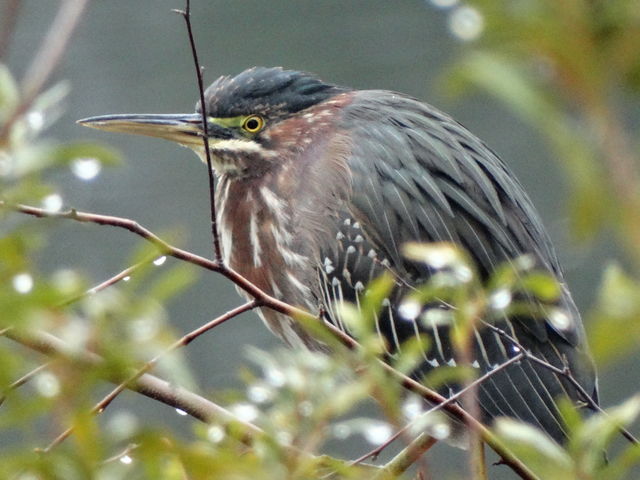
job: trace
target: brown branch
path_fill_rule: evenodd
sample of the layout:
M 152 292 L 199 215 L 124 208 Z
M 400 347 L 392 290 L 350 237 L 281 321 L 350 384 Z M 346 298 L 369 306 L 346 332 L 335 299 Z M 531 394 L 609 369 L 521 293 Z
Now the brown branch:
M 261 429 L 247 422 L 240 420 L 229 411 L 205 398 L 152 375 L 145 373 L 135 381 L 128 384 L 127 388 L 172 407 L 186 412 L 194 418 L 207 423 L 218 422 L 225 424 L 236 422 L 242 425 L 245 432 L 248 436 L 254 436 L 263 433 Z M 30 349 L 50 357 L 56 358 L 61 357 L 79 364 L 97 368 L 104 364 L 104 359 L 95 353 L 87 351 L 78 351 L 70 347 L 67 343 L 48 333 L 40 331 L 34 331 L 27 333 L 19 333 L 11 329 L 4 329 L 2 335 Z M 109 382 L 120 384 L 127 379 L 121 373 L 109 372 L 105 378 Z
M 421 434 L 382 468 L 393 478 L 392 475 L 399 475 L 408 469 L 415 461 L 418 457 L 432 446 L 434 442 L 425 434 Z M 473 393 L 477 388 L 481 384 L 497 373 L 505 369 L 510 365 L 524 359 L 526 355 L 522 350 L 520 353 L 479 377 L 454 394 L 449 397 L 443 402 L 434 406 L 420 416 L 424 417 L 444 408 L 447 404 L 451 404 L 462 398 L 469 393 Z
M 6 138 L 15 121 L 27 112 L 52 73 L 60 62 L 72 34 L 89 0 L 63 0 L 55 18 L 50 27 L 22 82 L 23 92 L 23 100 L 11 114 L 0 130 L 0 139 Z
M 0 206 L 38 217 L 71 219 L 76 221 L 108 225 L 126 229 L 157 246 L 162 253 L 199 266 L 208 270 L 220 273 L 254 298 L 262 307 L 266 307 L 294 318 L 304 326 L 309 327 L 318 321 L 317 317 L 303 310 L 271 297 L 234 270 L 226 266 L 172 246 L 133 220 L 117 217 L 85 213 L 74 210 L 63 212 L 53 212 L 38 208 L 22 205 L 12 205 L 0 200 Z M 479 421 L 459 406 L 454 404 L 445 404 L 444 409 L 453 416 L 476 430 L 484 442 L 492 448 L 511 469 L 523 479 L 536 479 L 535 475 L 503 445 L 499 439 Z M 379 366 L 393 377 L 398 380 L 403 387 L 419 395 L 429 402 L 435 404 L 446 403 L 446 398 L 398 371 L 382 360 L 377 360 Z M 326 322 L 322 325 L 341 343 L 349 349 L 355 349 L 359 347 L 358 343 L 341 330 L 332 324 Z
M 45 363 L 33 369 L 9 385 L 0 396 L 0 406 L 3 404 L 7 397 L 7 393 L 20 387 L 28 382 L 32 379 L 39 373 L 50 366 L 50 363 Z
M 200 103 L 203 135 L 202 136 L 208 175 L 211 230 L 213 240 L 214 254 L 215 261 L 219 263 L 223 263 L 217 221 L 215 197 L 215 181 L 213 168 L 209 146 L 208 129 L 208 118 L 204 93 L 203 78 L 203 70 L 199 61 L 192 28 L 191 17 L 190 0 L 186 0 L 186 4 L 185 11 L 173 10 L 182 16 L 186 24 L 189 42 L 196 73 Z
M 181 347 L 188 345 L 193 340 L 207 331 L 247 311 L 254 309 L 259 305 L 256 300 L 252 300 L 238 307 L 229 311 L 213 320 L 185 335 L 179 339 L 162 352 L 150 360 L 119 384 L 96 404 L 91 410 L 91 414 L 98 414 L 103 412 L 117 397 L 121 393 L 131 384 L 135 382 L 143 375 L 148 372 L 165 356 Z M 67 438 L 73 431 L 75 427 L 71 426 L 55 438 L 43 451 L 48 452 Z
M 511 358 L 494 369 L 487 372 L 483 375 L 479 377 L 454 394 L 447 398 L 445 402 L 435 405 L 419 416 L 423 417 L 433 413 L 438 410 L 443 408 L 447 404 L 455 402 L 464 395 L 480 385 L 494 375 L 510 365 L 523 359 L 525 355 L 522 351 L 519 354 Z M 360 463 L 371 457 L 375 458 L 404 432 L 410 428 L 415 421 L 414 420 L 397 432 L 384 443 L 362 456 L 352 462 L 352 464 Z
M 234 435 L 241 431 L 238 441 L 250 446 L 258 439 L 266 435 L 263 430 L 251 423 L 241 420 L 228 410 L 195 393 L 175 385 L 148 373 L 145 373 L 134 381 L 127 384 L 127 388 L 171 407 L 182 410 L 194 418 L 206 423 L 216 423 L 226 427 L 233 425 L 240 428 L 233 428 Z M 46 332 L 36 331 L 28 333 L 18 333 L 8 327 L 0 332 L 4 336 L 30 349 L 43 354 L 49 357 L 64 358 L 80 365 L 93 367 L 100 371 L 106 370 L 98 368 L 104 364 L 104 359 L 95 353 L 87 351 L 78 351 L 56 337 Z M 105 374 L 104 379 L 118 385 L 127 381 L 123 373 L 110 372 Z M 308 453 L 284 444 L 283 448 L 292 455 L 311 457 Z M 378 467 L 369 466 L 360 466 L 372 475 Z M 336 460 L 329 459 L 325 468 L 335 467 Z M 215 321 L 221 322 L 221 317 L 207 324 L 213 328 Z M 194 339 L 189 336 L 185 335 L 187 343 Z
M 64 307 L 76 302 L 85 297 L 99 292 L 125 279 L 130 276 L 139 269 L 151 263 L 158 258 L 156 254 L 131 266 L 123 270 L 117 274 L 111 277 L 106 280 L 82 293 L 63 302 L 60 306 Z

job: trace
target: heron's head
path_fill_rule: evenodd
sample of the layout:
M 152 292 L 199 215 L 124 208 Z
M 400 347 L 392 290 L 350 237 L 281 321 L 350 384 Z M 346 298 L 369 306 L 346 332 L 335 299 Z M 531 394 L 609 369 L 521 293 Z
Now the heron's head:
M 240 175 L 255 175 L 272 165 L 295 157 L 292 152 L 300 151 L 317 140 L 335 119 L 340 105 L 330 100 L 348 89 L 323 82 L 313 75 L 279 68 L 253 67 L 233 77 L 223 76 L 213 82 L 205 92 L 205 99 L 207 119 L 206 131 L 214 167 L 219 174 Z M 204 160 L 204 148 L 202 138 L 205 132 L 202 120 L 200 101 L 194 114 L 123 114 L 91 117 L 77 121 L 82 125 L 104 130 L 142 135 L 167 139 L 191 148 Z

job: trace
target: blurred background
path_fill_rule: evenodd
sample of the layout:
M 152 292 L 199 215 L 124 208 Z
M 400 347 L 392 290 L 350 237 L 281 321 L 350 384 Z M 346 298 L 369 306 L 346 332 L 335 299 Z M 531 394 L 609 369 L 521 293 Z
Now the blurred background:
M 482 77 L 483 67 L 465 72 L 483 58 L 469 55 L 481 47 L 509 41 L 512 31 L 495 29 L 497 21 L 509 21 L 504 12 L 492 18 L 490 1 L 475 7 L 455 0 L 322 0 L 251 0 L 235 1 L 193 0 L 193 23 L 206 84 L 223 74 L 235 74 L 253 65 L 278 66 L 317 73 L 323 80 L 362 89 L 389 89 L 409 94 L 446 111 L 480 137 L 504 159 L 529 192 L 555 243 L 571 290 L 587 322 L 598 315 L 589 314 L 597 303 L 605 266 L 616 260 L 625 269 L 632 261 L 610 225 L 573 217 L 580 202 L 595 202 L 583 216 L 600 215 L 614 199 L 608 187 L 584 191 L 570 183 L 581 176 L 567 167 L 556 142 L 529 120 L 545 113 L 523 109 L 524 115 L 513 109 L 517 89 L 502 96 L 486 88 L 492 77 Z M 58 120 L 45 134 L 56 141 L 93 140 L 116 148 L 124 159 L 121 166 L 83 174 L 69 169 L 50 174 L 64 207 L 134 219 L 154 232 L 169 235 L 174 244 L 211 258 L 206 169 L 191 152 L 164 141 L 91 131 L 74 124 L 79 118 L 108 113 L 165 113 L 192 112 L 197 96 L 195 77 L 183 20 L 170 9 L 183 8 L 182 0 L 111 0 L 91 2 L 53 79 L 68 82 L 71 89 Z M 79 268 L 94 285 L 128 266 L 139 239 L 115 228 L 62 222 L 51 224 L 52 233 L 45 247 L 38 252 L 37 262 L 45 273 L 67 268 Z M 195 341 L 184 353 L 198 389 L 210 393 L 240 385 L 238 375 L 249 345 L 270 349 L 280 346 L 252 312 L 234 319 Z M 168 304 L 168 320 L 176 333 L 184 333 L 239 304 L 239 297 L 230 283 L 212 274 L 200 273 L 196 282 Z M 25 73 L 58 7 L 58 1 L 24 0 L 5 62 L 19 79 Z M 599 371 L 602 405 L 613 405 L 637 391 L 640 379 L 637 354 L 606 363 Z M 155 422 L 163 422 L 188 432 L 192 421 L 171 412 L 164 406 L 128 393 L 114 407 L 114 411 L 131 410 Z M 448 478 L 464 467 L 459 452 L 439 444 L 429 456 L 434 478 Z M 637 126 L 637 99 L 629 103 L 623 90 L 606 92 L 614 97 L 624 121 Z M 553 76 L 553 65 L 540 61 L 528 71 L 537 79 Z M 355 458 L 368 448 L 354 439 L 351 451 L 340 450 L 340 456 Z M 514 478 L 505 468 L 492 468 L 492 478 Z M 511 60 L 527 54 L 525 49 L 511 49 Z

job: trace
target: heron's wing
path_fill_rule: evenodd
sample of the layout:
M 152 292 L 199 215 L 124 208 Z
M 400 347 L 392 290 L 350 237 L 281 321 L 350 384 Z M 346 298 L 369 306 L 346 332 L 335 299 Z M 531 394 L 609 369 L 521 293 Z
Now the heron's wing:
M 378 251 L 388 259 L 392 267 L 411 284 L 423 282 L 429 274 L 401 256 L 400 244 L 410 241 L 450 241 L 462 246 L 471 254 L 483 277 L 487 277 L 500 265 L 526 254 L 535 259 L 536 267 L 549 272 L 562 282 L 562 276 L 554 250 L 536 211 L 520 184 L 496 155 L 476 137 L 458 123 L 434 108 L 407 97 L 382 91 L 366 91 L 357 93 L 354 102 L 344 110 L 344 127 L 352 141 L 351 154 L 348 163 L 352 176 L 353 193 L 350 208 L 353 215 L 360 219 L 368 238 Z M 570 315 L 578 317 L 573 327 L 558 333 L 574 346 L 579 343 L 580 318 L 567 291 L 563 302 Z M 542 322 L 526 324 L 540 340 L 545 340 L 547 327 Z
M 562 277 L 553 248 L 535 210 L 522 187 L 492 151 L 462 126 L 434 108 L 402 95 L 381 91 L 356 92 L 353 103 L 344 109 L 342 127 L 350 140 L 351 148 L 348 163 L 352 178 L 352 195 L 337 228 L 338 248 L 323 254 L 325 265 L 321 279 L 328 301 L 359 299 L 363 284 L 386 268 L 395 273 L 400 285 L 412 286 L 426 281 L 429 271 L 401 257 L 400 246 L 407 241 L 450 241 L 462 246 L 471 254 L 484 279 L 502 264 L 524 254 L 534 257 L 538 267 L 549 272 L 561 281 Z M 539 424 L 557 438 L 563 436 L 553 398 L 568 391 L 566 384 L 549 370 L 523 362 L 505 370 L 481 386 L 481 402 L 488 416 L 508 415 Z M 560 303 L 572 320 L 569 328 L 558 331 L 547 321 L 528 318 L 506 320 L 500 325 L 536 355 L 554 365 L 562 367 L 564 356 L 583 376 L 579 379 L 589 393 L 595 389 L 593 374 L 586 366 L 581 320 L 569 293 L 566 289 Z M 436 327 L 397 319 L 396 305 L 406 289 L 400 286 L 388 303 L 388 311 L 377 327 L 393 347 L 418 332 L 425 332 L 433 337 L 431 349 L 425 353 L 425 368 L 451 363 L 454 357 L 446 331 Z M 483 373 L 516 355 L 513 345 L 492 331 L 477 331 L 476 362 Z M 568 396 L 576 399 L 575 391 Z

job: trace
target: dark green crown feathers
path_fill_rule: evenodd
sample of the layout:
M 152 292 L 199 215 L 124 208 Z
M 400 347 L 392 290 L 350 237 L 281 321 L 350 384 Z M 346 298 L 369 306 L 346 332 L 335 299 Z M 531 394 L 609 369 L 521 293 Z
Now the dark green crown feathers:
M 207 105 L 207 114 L 211 117 L 232 117 L 249 114 L 262 114 L 270 116 L 281 116 L 291 114 L 312 106 L 349 89 L 325 83 L 313 75 L 296 71 L 285 70 L 279 67 L 273 68 L 255 67 L 246 70 L 235 76 L 222 76 L 212 83 L 205 92 L 205 101 Z M 200 112 L 199 102 L 195 111 Z

